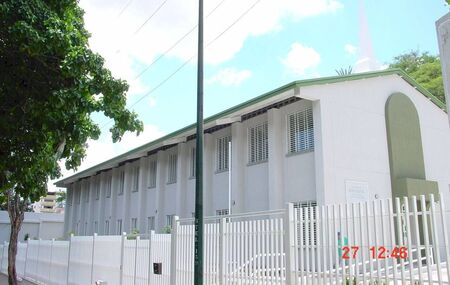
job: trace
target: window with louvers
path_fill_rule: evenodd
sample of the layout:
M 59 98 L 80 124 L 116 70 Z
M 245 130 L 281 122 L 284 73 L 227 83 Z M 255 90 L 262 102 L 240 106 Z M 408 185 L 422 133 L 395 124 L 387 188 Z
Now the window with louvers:
M 85 202 L 87 203 L 89 202 L 90 188 L 90 183 L 88 182 L 86 182 L 85 187 L 85 192 L 84 190 L 85 194 L 84 192 L 85 197 L 83 198 L 85 198 Z
M 147 232 L 149 233 L 153 230 L 155 230 L 155 217 L 153 216 L 149 217 L 148 216 L 147 227 Z
M 107 235 L 109 234 L 109 220 L 106 220 L 105 223 L 104 234 Z
M 195 147 L 192 147 L 190 153 L 190 177 L 193 178 L 195 177 L 196 173 L 196 151 Z
M 122 221 L 123 220 L 119 219 L 117 221 L 117 233 L 118 235 L 122 235 Z
M 216 144 L 216 172 L 225 171 L 229 169 L 229 163 L 228 159 L 229 153 L 229 143 L 231 140 L 231 136 L 224 136 L 226 137 L 219 138 L 217 139 Z
M 148 184 L 148 188 L 155 188 L 156 186 L 157 168 L 157 161 L 155 160 L 153 160 L 149 162 L 149 173 Z
M 111 197 L 111 193 L 112 181 L 112 175 L 109 175 L 106 180 L 106 196 L 107 198 Z
M 121 170 L 120 173 L 119 182 L 119 186 L 118 195 L 122 195 L 124 192 L 125 175 L 125 171 L 123 170 Z
M 216 210 L 216 214 L 217 216 L 221 216 L 228 215 L 229 214 L 229 210 L 227 209 L 219 209 L 221 210 Z
M 135 166 L 134 168 L 133 166 L 133 179 L 132 190 L 133 192 L 137 192 L 139 187 L 139 174 L 140 170 L 139 166 Z
M 298 243 L 304 245 L 316 245 L 317 241 L 317 225 L 316 221 L 317 201 L 302 201 L 294 203 L 294 208 L 298 209 L 302 208 L 303 217 L 300 216 L 300 211 L 297 211 L 297 219 L 299 222 L 302 218 L 302 227 L 297 229 L 302 231 L 302 240 L 300 240 L 300 232 L 297 232 L 298 239 Z
M 176 183 L 177 179 L 177 154 L 169 154 L 168 159 L 168 175 L 167 182 L 168 184 L 172 183 Z
M 264 121 L 264 123 L 248 129 L 248 161 L 250 164 L 268 160 L 268 123 Z
M 288 149 L 289 153 L 294 153 L 312 150 L 314 149 L 314 130 L 312 109 L 310 108 L 299 112 L 288 115 Z
M 99 177 L 95 183 L 95 199 L 98 200 L 99 200 L 100 194 L 100 179 Z
M 131 225 L 130 232 L 132 232 L 136 230 L 137 230 L 137 218 L 132 218 L 131 221 Z

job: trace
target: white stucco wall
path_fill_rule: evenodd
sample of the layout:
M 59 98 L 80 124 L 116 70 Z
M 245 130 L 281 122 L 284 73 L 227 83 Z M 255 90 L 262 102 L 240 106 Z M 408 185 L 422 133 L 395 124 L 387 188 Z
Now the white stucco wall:
M 418 110 L 421 126 L 427 179 L 438 181 L 440 190 L 449 201 L 450 169 L 450 134 L 446 114 L 424 96 L 397 75 L 390 75 L 330 84 L 302 87 L 297 95 L 301 100 L 231 125 L 205 135 L 204 172 L 204 215 L 215 215 L 217 210 L 228 208 L 228 171 L 216 172 L 216 140 L 226 135 L 232 135 L 232 212 L 236 213 L 283 208 L 286 202 L 294 202 L 314 200 L 321 204 L 343 203 L 347 201 L 346 184 L 356 182 L 368 187 L 367 199 L 391 198 L 391 188 L 385 120 L 385 106 L 387 98 L 393 93 L 402 92 L 410 98 Z M 116 221 L 122 218 L 124 231 L 129 231 L 131 218 L 137 218 L 141 233 L 147 231 L 147 218 L 154 215 L 157 231 L 166 225 L 166 216 L 175 214 L 185 218 L 190 217 L 194 211 L 195 181 L 190 175 L 190 152 L 196 140 L 189 140 L 113 169 L 107 170 L 100 179 L 104 181 L 108 175 L 113 174 L 111 197 L 107 198 L 101 193 L 99 202 L 91 198 L 89 203 L 84 202 L 87 190 L 83 190 L 79 205 L 75 203 L 76 195 L 71 195 L 72 201 L 66 211 L 68 223 L 66 231 L 75 230 L 75 223 L 89 221 L 88 234 L 92 234 L 92 224 L 95 219 L 99 219 L 99 233 L 104 234 L 104 220 L 110 219 L 110 234 L 116 234 Z M 313 111 L 315 146 L 314 151 L 287 155 L 287 115 L 311 107 Z M 269 160 L 255 164 L 248 164 L 248 128 L 259 124 L 268 121 L 269 137 Z M 167 184 L 167 156 L 174 151 L 178 153 L 177 183 Z M 147 185 L 149 160 L 157 160 L 157 178 L 156 187 L 149 189 Z M 139 164 L 141 172 L 138 192 L 131 192 L 131 168 Z M 124 195 L 117 195 L 120 169 L 126 170 Z M 85 187 L 86 182 L 77 182 L 68 190 L 78 192 Z M 92 203 L 100 203 L 91 209 Z M 100 191 L 105 191 L 103 182 Z
M 368 184 L 368 199 L 391 198 L 391 187 L 386 129 L 385 122 L 385 107 L 386 101 L 390 95 L 396 92 L 404 93 L 411 99 L 418 111 L 422 136 L 425 164 L 427 179 L 438 181 L 441 192 L 448 196 L 448 189 L 450 182 L 450 133 L 446 119 L 446 114 L 427 98 L 396 75 L 326 85 L 305 87 L 300 90 L 300 96 L 314 100 L 318 115 L 314 119 L 321 125 L 320 132 L 316 138 L 321 141 L 316 146 L 316 154 L 321 170 L 317 175 L 319 197 L 323 194 L 324 204 L 341 203 L 346 202 L 346 181 L 364 182 Z
M 60 214 L 52 213 L 41 213 L 27 212 L 25 214 L 21 229 L 19 233 L 19 241 L 24 241 L 25 235 L 28 234 L 29 238 L 42 239 L 50 239 L 54 238 L 56 239 L 64 237 L 64 215 Z M 0 243 L 3 243 L 5 241 L 9 241 L 10 229 L 10 223 L 8 213 L 5 211 L 0 211 Z

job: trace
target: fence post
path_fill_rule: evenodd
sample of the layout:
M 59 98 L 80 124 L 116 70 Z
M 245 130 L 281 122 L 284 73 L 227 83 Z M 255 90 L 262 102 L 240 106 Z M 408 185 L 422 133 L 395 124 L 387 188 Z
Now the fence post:
M 295 226 L 296 228 L 294 217 L 294 207 L 293 203 L 288 203 L 286 207 L 284 222 L 285 233 L 284 236 L 285 253 L 286 259 L 286 284 L 297 284 L 295 275 L 296 274 L 295 263 L 295 257 L 296 259 L 295 250 Z
M 225 283 L 225 263 L 226 265 L 225 258 L 226 254 L 225 253 L 225 245 L 224 241 L 225 229 L 225 223 L 226 219 L 225 218 L 221 218 L 219 224 L 219 266 L 218 271 L 219 269 L 219 285 L 224 285 Z
M 25 258 L 24 271 L 24 280 L 27 276 L 26 275 L 27 264 L 28 258 L 28 254 L 29 242 L 30 238 L 28 237 L 26 241 L 27 242 L 26 245 L 27 245 Z
M 177 237 L 178 223 L 179 217 L 174 215 L 172 225 L 171 241 L 171 245 L 170 272 L 170 285 L 176 285 L 176 275 L 177 267 L 176 269 L 177 261 Z
M 68 258 L 67 269 L 66 280 L 67 278 L 66 285 L 69 285 L 69 281 L 70 265 L 70 259 L 71 253 L 72 241 L 73 235 L 74 237 L 73 232 L 71 235 L 70 233 L 69 241 Z
M 53 253 L 54 239 L 55 241 L 54 237 L 51 241 L 50 254 L 50 266 L 49 270 L 48 283 L 50 283 L 51 282 L 52 264 Z
M 152 265 L 152 259 L 151 255 L 152 251 L 152 245 L 153 237 L 155 233 L 154 230 L 152 230 L 150 231 L 149 242 L 149 251 L 148 263 L 149 261 L 148 268 L 148 285 L 151 285 L 150 281 L 151 279 Z
M 37 278 L 41 278 L 40 274 L 39 273 L 40 258 L 41 242 L 41 238 L 39 238 L 38 243 L 38 252 L 36 262 L 36 271 L 35 275 L 33 279 L 38 280 Z
M 94 233 L 92 243 L 92 251 L 91 268 L 91 284 L 92 284 L 94 280 L 93 281 L 94 277 L 94 264 L 95 248 L 95 242 L 97 235 L 97 233 Z
M 126 232 L 124 232 L 122 233 L 121 242 L 121 252 L 120 269 L 120 285 L 124 284 L 123 283 L 123 274 L 124 252 L 125 242 L 126 236 Z
M 133 284 L 136 285 L 137 266 L 137 262 L 138 258 L 137 260 L 138 249 L 138 245 L 140 238 L 140 236 L 137 236 L 135 242 L 135 253 L 134 270 L 134 277 Z

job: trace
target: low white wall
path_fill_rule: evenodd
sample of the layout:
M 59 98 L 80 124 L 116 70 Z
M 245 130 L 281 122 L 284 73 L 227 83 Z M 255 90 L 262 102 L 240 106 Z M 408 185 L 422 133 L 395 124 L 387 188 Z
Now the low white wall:
M 64 236 L 64 214 L 42 213 L 27 212 L 25 215 L 21 230 L 19 233 L 19 241 L 24 241 L 26 233 L 31 239 L 38 238 L 44 239 L 61 238 Z M 0 243 L 3 243 L 5 241 L 9 241 L 10 229 L 10 222 L 8 214 L 6 211 L 0 211 Z

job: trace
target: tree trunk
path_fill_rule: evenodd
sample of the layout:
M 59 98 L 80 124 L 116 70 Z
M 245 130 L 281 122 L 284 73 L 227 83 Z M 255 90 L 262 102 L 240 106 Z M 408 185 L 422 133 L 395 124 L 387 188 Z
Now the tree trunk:
M 8 212 L 10 219 L 10 239 L 8 249 L 8 281 L 9 285 L 17 285 L 16 261 L 17 249 L 18 237 L 24 217 L 24 209 L 21 204 L 19 194 L 12 194 L 10 190 L 8 193 Z

